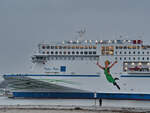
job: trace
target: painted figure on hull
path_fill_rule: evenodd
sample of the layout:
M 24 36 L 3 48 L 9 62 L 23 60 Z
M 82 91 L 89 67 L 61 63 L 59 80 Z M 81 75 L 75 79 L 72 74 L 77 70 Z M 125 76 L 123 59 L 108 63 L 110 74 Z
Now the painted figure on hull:
M 107 59 L 105 62 L 105 67 L 101 66 L 97 61 L 97 65 L 100 69 L 104 70 L 104 73 L 108 82 L 113 83 L 114 87 L 115 85 L 120 91 L 120 88 L 118 84 L 117 85 L 116 80 L 119 80 L 119 78 L 113 78 L 111 74 L 110 75 L 110 70 L 117 62 L 116 60 L 111 66 L 110 63 Z M 109 67 L 109 65 L 110 65 L 110 66 Z

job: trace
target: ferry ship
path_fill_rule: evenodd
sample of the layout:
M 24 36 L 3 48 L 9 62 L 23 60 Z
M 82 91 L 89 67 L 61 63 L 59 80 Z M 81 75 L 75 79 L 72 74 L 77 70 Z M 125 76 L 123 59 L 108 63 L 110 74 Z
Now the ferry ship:
M 3 75 L 4 79 L 8 81 L 9 85 L 17 88 L 22 89 L 27 86 L 27 87 L 31 87 L 35 85 L 35 87 L 40 88 L 45 87 L 50 89 L 44 92 L 42 91 L 38 91 L 39 95 L 45 95 L 45 97 L 55 98 L 59 97 L 66 98 L 99 98 L 122 99 L 143 99 L 149 100 L 150 98 L 150 45 L 144 45 L 143 40 L 71 40 L 69 41 L 65 41 L 46 43 L 39 43 L 36 51 L 31 58 L 33 64 L 32 69 L 32 73 L 24 74 L 7 74 Z M 12 91 L 14 95 L 20 97 L 25 96 L 30 97 L 29 93 L 38 97 L 37 92 L 33 92 L 32 89 L 29 92 L 25 91 Z

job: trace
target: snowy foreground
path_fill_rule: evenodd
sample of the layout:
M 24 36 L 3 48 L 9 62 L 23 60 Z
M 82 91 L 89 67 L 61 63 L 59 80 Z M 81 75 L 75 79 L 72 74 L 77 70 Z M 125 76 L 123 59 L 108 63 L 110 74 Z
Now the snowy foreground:
M 113 107 L 103 107 L 87 106 L 79 106 L 81 107 L 77 106 L 56 106 L 40 105 L 7 105 L 9 106 L 4 105 L 2 106 L 1 104 L 0 109 L 0 113 L 18 113 L 16 112 L 25 113 L 71 113 L 69 112 L 76 113 L 86 113 L 84 112 L 89 113 L 145 113 L 145 112 L 149 113 L 150 111 L 150 109 L 138 108 L 129 108 Z
M 150 112 L 150 102 L 148 101 L 131 101 L 123 100 L 125 101 L 117 100 L 103 100 L 102 102 L 102 106 L 99 106 L 99 103 L 97 99 L 96 101 L 93 99 L 15 99 L 4 97 L 0 97 L 0 113 L 41 113 L 71 113 L 69 112 L 76 113 L 117 113 L 141 113 Z

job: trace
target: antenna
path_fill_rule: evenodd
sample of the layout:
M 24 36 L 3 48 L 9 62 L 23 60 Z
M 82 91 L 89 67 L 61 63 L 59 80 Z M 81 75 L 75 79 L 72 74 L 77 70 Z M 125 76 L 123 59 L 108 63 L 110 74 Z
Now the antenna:
M 85 38 L 83 37 L 86 31 L 85 27 L 84 29 L 82 29 L 79 31 L 76 32 L 79 34 L 79 40 L 83 40 Z

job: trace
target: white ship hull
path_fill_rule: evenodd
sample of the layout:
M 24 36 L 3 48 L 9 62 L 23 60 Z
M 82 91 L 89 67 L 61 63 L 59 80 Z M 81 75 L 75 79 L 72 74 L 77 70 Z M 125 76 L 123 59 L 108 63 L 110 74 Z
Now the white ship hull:
M 26 84 L 25 87 L 30 87 L 34 86 L 38 88 L 46 87 L 51 89 L 48 91 L 63 92 L 87 92 L 100 93 L 104 93 L 127 94 L 126 100 L 130 94 L 137 94 L 134 99 L 146 99 L 150 99 L 150 90 L 149 86 L 150 76 L 150 57 L 149 52 L 150 46 L 143 46 L 141 40 L 126 40 L 110 41 L 106 40 L 104 41 L 96 41 L 92 43 L 92 41 L 86 42 L 82 41 L 80 42 L 68 42 L 64 43 L 46 44 L 39 44 L 38 49 L 38 54 L 33 55 L 32 59 L 33 65 L 32 69 L 32 74 L 12 74 L 4 75 L 4 78 L 9 81 L 10 85 L 16 83 L 14 87 L 19 88 L 23 87 L 23 84 Z M 98 61 L 101 66 L 96 65 Z M 141 97 L 144 95 L 148 95 L 148 97 Z M 17 85 L 18 81 L 21 81 L 19 85 Z M 120 88 L 116 87 L 116 82 Z M 108 78 L 108 77 L 111 77 L 112 82 Z M 113 80 L 117 78 L 120 80 Z M 10 82 L 14 80 L 16 82 Z M 133 99 L 131 95 L 130 99 Z M 110 63 L 107 65 L 108 61 Z M 115 63 L 113 62 L 118 61 Z

